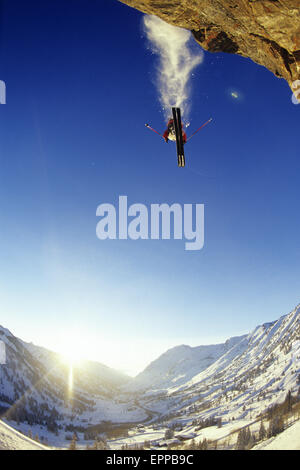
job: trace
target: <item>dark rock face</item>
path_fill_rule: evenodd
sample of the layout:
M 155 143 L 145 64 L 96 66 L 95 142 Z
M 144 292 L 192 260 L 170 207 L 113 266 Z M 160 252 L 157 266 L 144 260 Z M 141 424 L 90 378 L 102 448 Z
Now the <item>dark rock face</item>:
M 173 25 L 191 30 L 197 42 L 205 49 L 211 52 L 223 52 L 237 54 L 251 59 L 255 62 L 267 68 L 277 76 L 285 79 L 291 87 L 294 82 L 300 79 L 300 0 L 120 0 L 124 3 L 145 13 L 153 14 Z

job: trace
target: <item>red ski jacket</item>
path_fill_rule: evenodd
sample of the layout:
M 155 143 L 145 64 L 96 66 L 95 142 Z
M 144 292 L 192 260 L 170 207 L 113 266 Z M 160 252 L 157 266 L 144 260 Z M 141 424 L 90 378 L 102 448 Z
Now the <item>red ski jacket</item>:
M 168 123 L 168 126 L 166 130 L 163 135 L 164 138 L 166 142 L 168 141 L 170 132 L 172 131 L 173 123 L 174 125 L 174 120 L 172 119 L 170 119 Z M 187 137 L 185 131 L 183 129 L 183 123 L 182 126 L 182 133 L 184 145 L 187 141 Z

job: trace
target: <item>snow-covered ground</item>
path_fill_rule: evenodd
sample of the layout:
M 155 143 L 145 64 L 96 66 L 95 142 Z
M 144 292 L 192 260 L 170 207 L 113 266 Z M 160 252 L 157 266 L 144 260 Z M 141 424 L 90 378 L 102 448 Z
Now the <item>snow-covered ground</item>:
M 246 336 L 231 338 L 225 344 L 193 348 L 181 346 L 168 351 L 155 361 L 135 380 L 128 381 L 103 365 L 88 363 L 81 369 L 72 372 L 74 380 L 72 394 L 68 388 L 67 372 L 57 360 L 57 354 L 24 343 L 0 326 L 0 337 L 6 345 L 7 358 L 6 363 L 0 367 L 0 408 L 5 411 L 5 422 L 25 434 L 38 435 L 39 441 L 55 447 L 68 448 L 70 443 L 67 439 L 68 429 L 77 429 L 79 447 L 84 449 L 89 442 L 85 441 L 84 431 L 99 425 L 107 426 L 108 436 L 124 436 L 124 429 L 129 431 L 129 436 L 108 441 L 113 450 L 126 445 L 142 444 L 145 440 L 161 447 L 165 439 L 165 431 L 171 428 L 176 430 L 174 437 L 181 431 L 185 437 L 181 436 L 187 444 L 193 439 L 197 443 L 205 438 L 214 441 L 229 440 L 233 447 L 237 429 L 251 424 L 251 431 L 259 425 L 260 417 L 269 407 L 284 401 L 289 391 L 295 396 L 298 392 L 300 380 L 300 305 L 291 312 L 273 322 L 260 325 Z M 36 442 L 28 440 L 32 445 L 39 446 Z M 19 407 L 14 404 L 19 396 Z M 268 444 L 276 445 L 274 439 Z M 3 443 L 11 442 L 6 438 Z M 220 426 L 211 426 L 221 422 Z
M 41 444 L 36 442 L 28 437 L 25 436 L 8 425 L 1 421 L 0 422 L 0 450 L 49 450 L 49 448 Z
M 259 444 L 251 450 L 300 450 L 300 421 L 297 422 L 278 435 Z
M 142 445 L 147 441 L 152 449 L 166 449 L 168 443 L 179 444 L 181 448 L 194 442 L 198 443 L 206 439 L 210 441 L 217 441 L 219 449 L 226 447 L 226 443 L 233 449 L 236 442 L 238 430 L 251 424 L 251 431 L 258 431 L 260 424 L 259 422 L 253 423 L 247 420 L 237 420 L 237 421 L 224 424 L 220 427 L 216 426 L 212 426 L 199 430 L 194 426 L 187 426 L 181 431 L 175 431 L 172 439 L 166 441 L 165 437 L 165 433 L 168 427 L 164 426 L 144 426 L 140 425 L 129 431 L 129 437 L 107 440 L 111 450 L 121 450 L 122 446 L 133 447 L 137 445 Z M 65 440 L 65 433 L 60 433 L 56 436 L 51 433 L 46 433 L 47 439 L 51 447 L 45 446 L 31 439 L 2 421 L 0 421 L 0 450 L 37 450 L 68 449 L 70 442 Z M 252 450 L 300 450 L 300 419 L 282 433 L 255 446 Z M 85 441 L 79 432 L 78 434 L 77 449 L 85 449 L 87 445 L 92 446 L 93 441 Z M 31 431 L 37 434 L 39 430 L 37 426 L 32 427 L 19 425 L 23 432 Z

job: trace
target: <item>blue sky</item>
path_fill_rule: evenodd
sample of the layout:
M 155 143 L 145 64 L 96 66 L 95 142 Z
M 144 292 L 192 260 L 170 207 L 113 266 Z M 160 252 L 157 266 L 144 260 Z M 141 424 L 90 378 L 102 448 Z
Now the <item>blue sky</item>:
M 118 2 L 75 0 L 37 1 L 3 0 L 0 55 L 0 79 L 6 81 L 7 105 L 0 105 L 0 292 L 1 324 L 23 339 L 54 349 L 81 349 L 85 356 L 132 373 L 137 372 L 166 349 L 179 344 L 197 345 L 223 341 L 232 336 L 247 333 L 258 324 L 276 319 L 299 303 L 299 217 L 298 176 L 300 168 L 298 139 L 300 106 L 293 105 L 288 85 L 248 59 L 230 55 L 204 53 L 204 62 L 196 69 L 192 82 L 191 132 L 211 116 L 214 120 L 186 146 L 187 164 L 185 170 L 177 167 L 175 148 L 143 127 L 146 121 L 162 132 L 164 124 L 154 80 L 156 57 L 148 50 L 142 27 L 142 14 Z M 205 203 L 205 247 L 197 252 L 184 251 L 184 241 L 120 240 L 99 241 L 96 236 L 96 207 L 103 202 L 117 204 L 119 195 L 128 195 L 128 203 Z M 230 91 L 237 91 L 240 99 L 233 99 Z

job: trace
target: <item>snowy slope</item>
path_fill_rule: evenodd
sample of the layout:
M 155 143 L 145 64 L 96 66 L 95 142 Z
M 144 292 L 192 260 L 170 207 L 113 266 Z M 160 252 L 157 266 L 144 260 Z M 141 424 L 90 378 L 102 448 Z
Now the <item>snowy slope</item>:
M 230 339 L 223 344 L 197 347 L 181 346 L 171 349 L 154 361 L 138 376 L 126 384 L 117 372 L 96 363 L 86 363 L 82 369 L 74 369 L 74 385 L 71 394 L 68 388 L 68 369 L 59 362 L 57 354 L 21 341 L 4 328 L 0 328 L 0 339 L 6 343 L 7 365 L 0 365 L 0 412 L 5 413 L 5 418 L 19 422 L 21 427 L 37 425 L 51 434 L 59 428 L 59 437 L 65 436 L 69 424 L 86 429 L 105 421 L 116 423 L 141 423 L 147 419 L 157 423 L 179 424 L 185 434 L 188 429 L 196 428 L 204 420 L 211 420 L 210 427 L 215 425 L 214 420 L 221 418 L 224 423 L 253 422 L 270 406 L 283 401 L 290 390 L 294 395 L 298 392 L 300 380 L 300 305 L 290 313 L 273 322 L 260 325 L 247 335 Z
M 80 377 L 78 374 L 77 381 L 78 381 L 77 385 L 84 389 L 88 387 L 88 391 L 92 394 L 92 389 L 98 393 L 102 392 L 105 395 L 110 394 L 115 388 L 115 387 L 125 383 L 132 379 L 120 372 L 110 368 L 100 363 L 91 361 L 83 361 L 78 369 L 80 369 Z M 19 340 L 32 356 L 40 362 L 50 370 L 55 367 L 56 371 L 66 369 L 62 365 L 63 361 L 61 356 L 57 353 L 50 351 L 43 347 L 37 346 L 32 343 L 27 343 Z
M 144 411 L 133 406 L 132 400 L 122 404 L 118 397 L 118 387 L 130 378 L 99 363 L 87 361 L 72 369 L 72 390 L 69 383 L 70 373 L 70 368 L 64 363 L 59 355 L 40 347 L 25 343 L 16 337 L 7 329 L 0 327 L 0 340 L 5 343 L 6 355 L 6 363 L 0 365 L 0 414 L 4 415 L 6 419 L 43 425 L 54 431 L 59 426 L 64 426 L 68 424 L 80 425 L 84 422 L 86 427 L 98 424 L 104 420 L 121 421 L 137 421 L 145 419 L 147 415 Z
M 0 450 L 48 450 L 48 448 L 39 443 L 36 442 L 28 437 L 27 437 L 22 434 L 1 421 L 0 422 Z
M 171 383 L 169 388 L 162 394 L 140 395 L 140 404 L 149 410 L 163 414 L 166 418 L 171 417 L 183 420 L 213 417 L 221 417 L 225 419 L 249 419 L 256 417 L 269 406 L 283 401 L 288 391 L 298 393 L 300 370 L 300 306 L 289 314 L 282 317 L 277 321 L 259 326 L 206 368 L 178 387 Z
M 235 337 L 228 340 L 223 344 L 211 345 L 195 347 L 191 347 L 186 345 L 182 345 L 169 350 L 154 361 L 129 384 L 124 388 L 128 390 L 159 390 L 161 391 L 172 388 L 182 386 L 191 380 L 195 376 L 207 368 L 228 351 L 232 349 L 237 344 L 245 337 Z
M 278 435 L 261 443 L 253 448 L 252 450 L 300 450 L 300 420 Z

